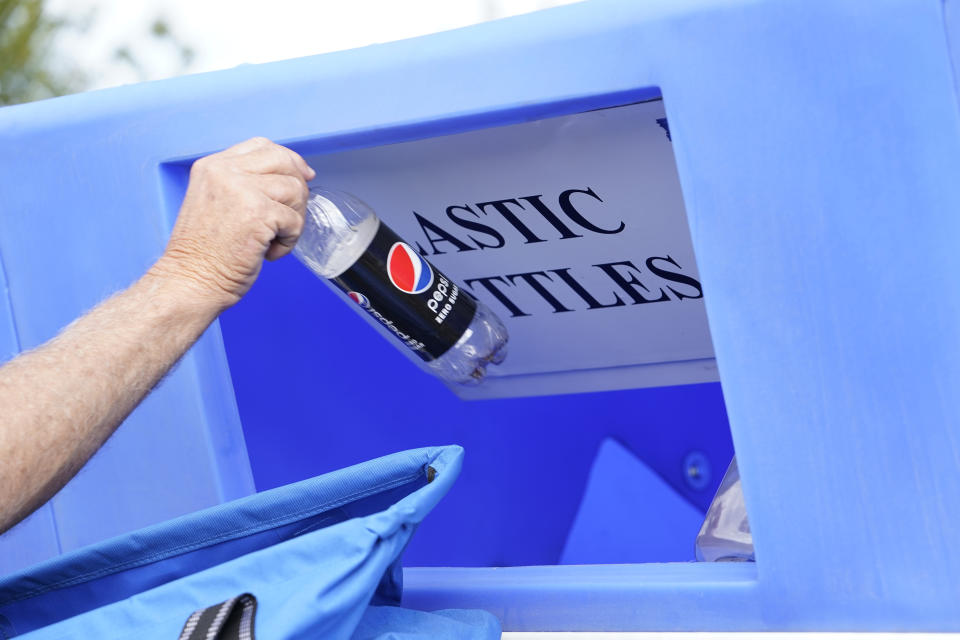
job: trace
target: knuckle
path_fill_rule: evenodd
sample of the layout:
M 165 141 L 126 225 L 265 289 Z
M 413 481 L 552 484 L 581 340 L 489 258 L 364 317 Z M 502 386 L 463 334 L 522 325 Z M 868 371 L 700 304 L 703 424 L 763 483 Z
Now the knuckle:
M 273 149 L 275 158 L 278 165 L 283 171 L 288 172 L 296 167 L 294 160 L 291 156 L 291 152 L 286 148 L 279 145 L 274 145 Z
M 271 152 L 275 162 L 276 162 L 279 167 L 289 167 L 289 157 L 283 148 L 277 145 L 273 145 L 271 148 Z
M 296 159 L 292 154 L 288 154 L 288 165 L 292 175 L 296 176 L 298 179 L 302 179 L 302 173 Z
M 293 198 L 295 200 L 302 196 L 303 190 L 303 181 L 294 176 L 288 175 L 287 174 L 285 182 L 290 194 Z
M 196 160 L 192 165 L 190 171 L 191 175 L 200 175 L 206 173 L 209 167 L 210 161 L 210 156 L 205 156 Z
M 198 176 L 209 178 L 220 173 L 227 161 L 224 157 L 214 154 L 197 159 L 191 168 L 191 177 Z
M 298 155 L 288 149 L 284 148 L 284 149 L 288 164 L 299 176 L 300 172 L 300 166 L 298 163 Z
M 298 234 L 299 234 L 303 227 L 304 223 L 304 216 L 300 215 L 296 210 L 288 210 L 285 214 L 284 221 L 288 229 Z

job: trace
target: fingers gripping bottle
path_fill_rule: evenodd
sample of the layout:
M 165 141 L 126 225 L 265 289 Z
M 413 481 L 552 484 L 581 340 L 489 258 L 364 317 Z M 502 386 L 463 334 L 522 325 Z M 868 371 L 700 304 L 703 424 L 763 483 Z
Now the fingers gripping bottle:
M 428 262 L 380 220 L 369 206 L 349 194 L 313 188 L 307 204 L 304 228 L 293 253 L 319 277 L 329 279 L 351 299 L 382 324 L 399 340 L 424 360 L 435 375 L 447 381 L 465 384 L 477 383 L 483 378 L 489 363 L 499 364 L 505 358 L 508 335 L 501 321 L 484 305 L 470 296 Z

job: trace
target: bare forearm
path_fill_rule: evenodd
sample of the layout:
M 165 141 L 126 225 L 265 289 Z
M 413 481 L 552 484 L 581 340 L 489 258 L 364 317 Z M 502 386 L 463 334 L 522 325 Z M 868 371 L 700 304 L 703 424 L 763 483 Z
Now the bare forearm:
M 53 496 L 84 464 L 222 310 L 237 302 L 254 283 L 264 259 L 275 260 L 290 252 L 301 232 L 308 189 L 306 181 L 316 176 L 300 155 L 262 138 L 254 138 L 194 162 L 187 191 L 164 255 L 141 280 L 78 320 L 50 342 L 0 367 L 0 529 L 1 533 Z
M 167 272 L 160 264 L 129 288 L 109 299 L 64 330 L 59 336 L 37 349 L 24 354 L 0 368 L 0 407 L 4 407 L 0 424 L 0 449 L 5 457 L 0 469 L 0 531 L 6 530 L 51 497 L 74 475 L 210 324 L 221 309 L 194 284 Z

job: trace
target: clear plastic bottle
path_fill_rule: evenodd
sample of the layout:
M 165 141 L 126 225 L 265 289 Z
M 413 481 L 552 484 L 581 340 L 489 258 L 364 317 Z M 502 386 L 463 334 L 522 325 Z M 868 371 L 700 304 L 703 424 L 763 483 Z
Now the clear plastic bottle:
M 709 508 L 696 541 L 696 559 L 701 562 L 732 561 L 755 562 L 753 541 L 745 506 L 736 458 L 734 457 L 725 475 Z
M 507 332 L 500 319 L 484 305 L 459 288 L 384 225 L 370 207 L 352 195 L 313 187 L 307 206 L 304 228 L 294 251 L 297 258 L 319 277 L 329 279 L 351 299 L 379 321 L 398 339 L 422 358 L 435 375 L 447 381 L 474 385 L 483 379 L 488 365 L 501 363 L 506 355 Z

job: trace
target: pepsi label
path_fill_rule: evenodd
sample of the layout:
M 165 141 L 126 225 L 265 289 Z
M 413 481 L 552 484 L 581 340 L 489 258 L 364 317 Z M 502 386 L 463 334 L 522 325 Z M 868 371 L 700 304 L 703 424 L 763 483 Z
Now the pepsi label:
M 367 250 L 352 266 L 331 281 L 426 362 L 441 356 L 455 344 L 468 328 L 476 312 L 476 302 L 402 240 L 391 229 L 381 222 L 378 230 Z

